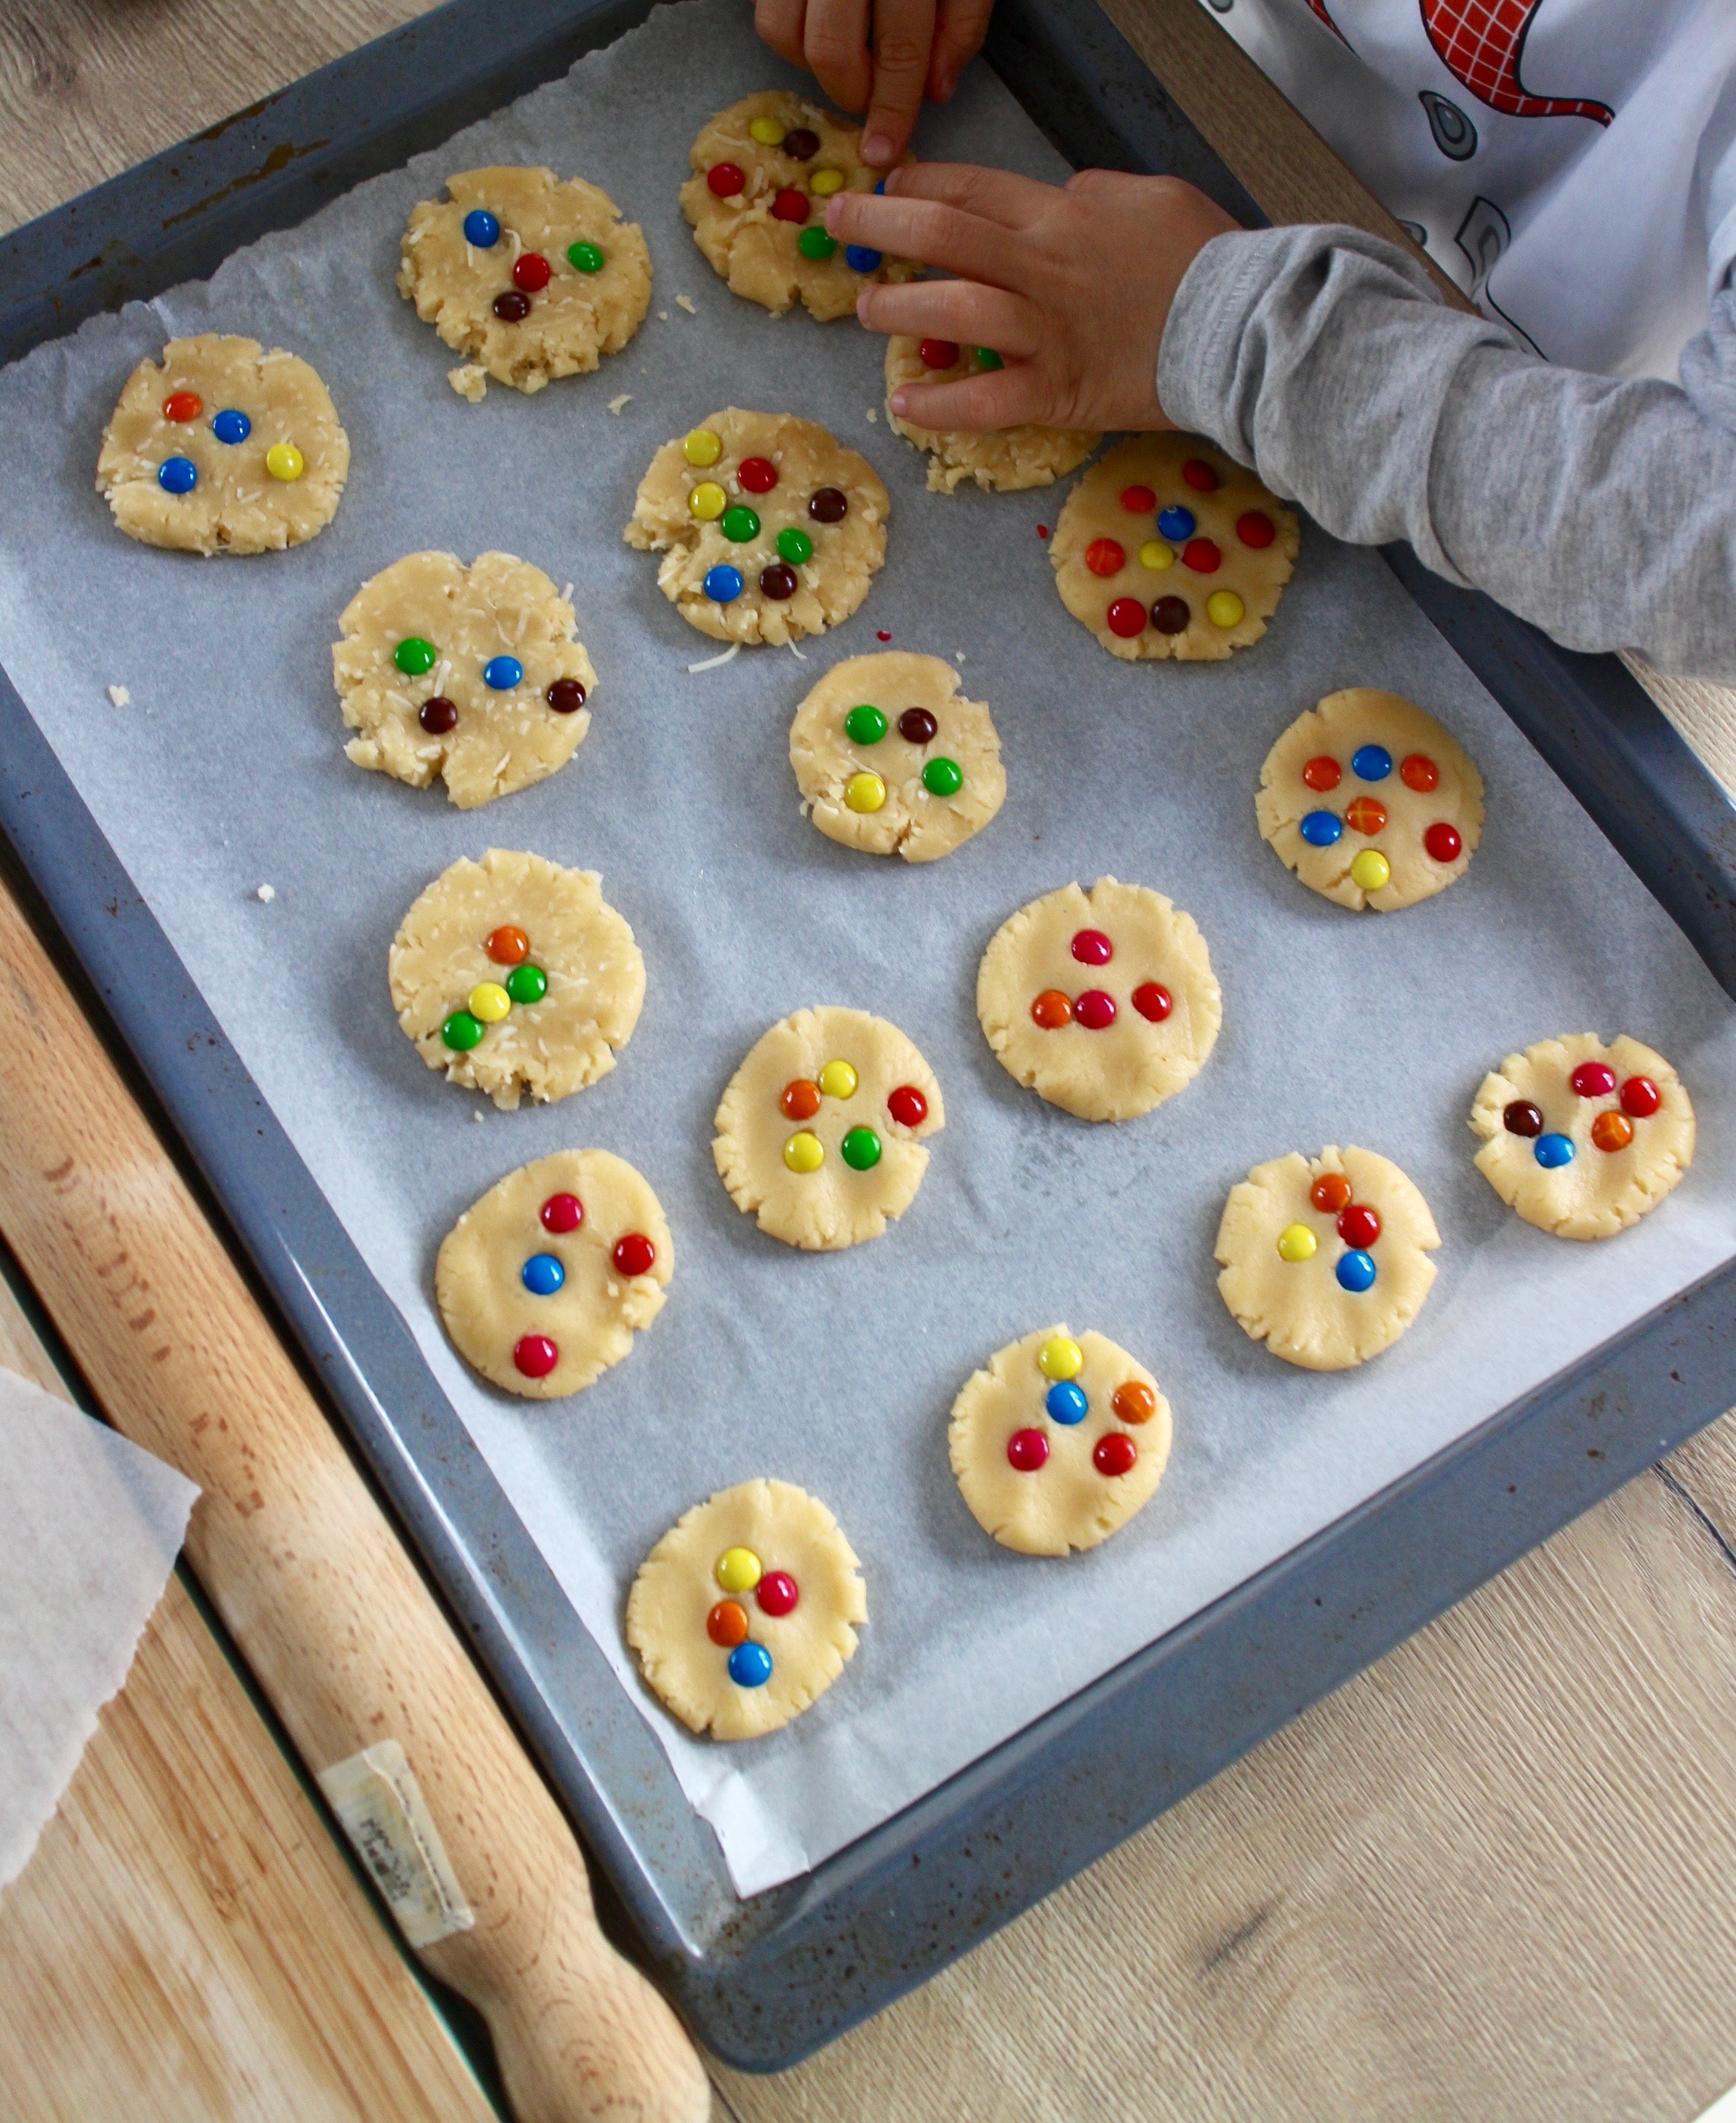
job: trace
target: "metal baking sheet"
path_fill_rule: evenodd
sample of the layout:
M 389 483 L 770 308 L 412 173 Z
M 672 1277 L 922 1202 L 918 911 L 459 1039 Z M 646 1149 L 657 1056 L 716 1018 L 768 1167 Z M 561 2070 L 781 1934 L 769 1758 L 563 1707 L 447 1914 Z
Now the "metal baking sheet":
M 743 2061 L 783 2061 L 961 1947 L 1607 1485 L 1732 1393 L 1721 1282 L 1728 1256 L 1729 1010 L 1657 908 L 1371 556 L 1307 534 L 1303 566 L 1260 658 L 1222 672 L 1128 672 L 1105 661 L 1053 601 L 1035 526 L 1058 497 L 948 502 L 923 494 L 915 454 L 866 420 L 879 401 L 878 344 L 734 305 L 692 249 L 674 204 L 686 142 L 719 102 L 781 74 L 739 26 L 710 64 L 642 42 L 605 59 L 613 94 L 580 76 L 439 169 L 499 157 L 599 175 L 647 228 L 667 322 L 584 384 L 478 412 L 450 398 L 449 356 L 386 293 L 406 204 L 434 187 L 411 172 L 346 201 L 157 317 L 123 316 L 105 400 L 44 357 L 60 397 L 18 423 L 15 473 L 90 541 L 90 572 L 33 569 L 0 538 L 5 649 L 35 720 L 7 715 L 7 820 L 707 2037 Z M 865 1554 L 876 1618 L 841 1686 L 789 1733 L 734 1759 L 663 1734 L 732 1849 L 736 1884 L 753 1885 L 837 1848 L 807 1880 L 737 1905 L 597 1648 L 619 1664 L 618 1605 L 631 1565 L 660 1526 L 695 1497 L 750 1471 L 788 1474 L 828 1497 Z M 578 579 L 582 632 L 598 663 L 598 728 L 561 776 L 482 814 L 357 776 L 340 753 L 324 653 L 348 588 L 409 545 L 496 543 Z M 602 869 L 636 924 L 651 973 L 651 1004 L 617 1075 L 579 1100 L 466 1127 L 472 1102 L 442 1087 L 414 1057 L 384 1007 L 383 946 L 404 903 L 445 860 L 489 844 L 528 846 Z M 866 449 L 894 494 L 891 565 L 852 625 L 789 656 L 687 676 L 705 649 L 612 541 L 655 443 L 731 396 L 823 417 Z M 357 447 L 352 493 L 314 546 L 282 560 L 199 568 L 115 540 L 84 482 L 119 380 L 169 330 L 218 316 L 307 353 L 328 376 Z M 1099 869 L 1152 881 L 1191 907 L 1217 948 L 1229 1010 L 1225 1040 L 1184 1099 L 1134 1129 L 1084 1130 L 1022 1095 L 988 1056 L 969 1007 L 977 954 L 1023 898 Z M 569 1407 L 531 1413 L 478 1389 L 449 1355 L 427 1303 L 434 1244 L 462 1204 L 509 1165 L 565 1141 L 601 1141 L 635 1157 L 662 1191 L 677 1229 L 676 1296 L 631 1363 Z M 934 1169 L 907 1223 L 878 1247 L 812 1263 L 758 1238 L 723 1197 L 705 1151 L 710 1106 L 762 1024 L 828 995 L 881 1009 L 917 1038 L 952 1100 Z M 1178 1454 L 1159 1501 L 1088 1563 L 1032 1567 L 986 1546 L 949 1493 L 943 1418 L 952 1390 L 987 1350 L 1064 1312 L 1127 1339 L 1153 1361 L 1178 1404 Z M 1401 922 L 1355 925 L 1305 898 L 1253 839 L 1250 788 L 1266 743 L 1296 706 L 1352 679 L 1396 684 L 1433 705 L 1467 738 L 1492 785 L 1491 827 L 1471 879 Z M 1224 1189 L 1256 1157 L 1327 1138 L 1390 1150 L 1435 1203 L 1448 1240 L 1441 1284 L 1419 1329 L 1351 1381 L 1307 1381 L 1241 1341 L 1210 1284 L 1210 1230 Z M 1507 1047 L 1551 1029 L 1621 1023 L 1655 1037 L 1701 1097 L 1702 1160 L 1669 1212 L 1615 1248 L 1570 1250 L 1524 1232 L 1469 1169 L 1462 1113 L 1478 1073 Z M 875 644 L 963 649 L 966 686 L 994 704 L 1014 780 L 1007 810 L 980 843 L 927 874 L 867 865 L 824 844 L 797 815 L 782 745 L 795 699 L 835 656 Z M 1043 151 L 986 81 L 936 126 L 928 152 L 1025 161 Z M 1449 1501 L 1531 1442 L 1537 1473 L 1472 1538 Z M 1564 1440 L 1584 1394 L 1573 1369 L 1622 1368 L 1592 1446 Z M 1322 1569 L 1331 1605 L 1273 1639 L 1267 1603 Z M 1111 1795 L 1077 1788 L 1069 1750 L 1135 1755 Z M 91 910 L 118 852 L 124 970 Z M 1014 14 L 998 56 L 1016 82 L 1044 25 Z M 1704 792 L 1665 747 L 1652 804 Z M 1371 1568 L 1373 1620 L 1336 1616 L 1339 1589 Z M 690 851 L 678 867 L 646 827 L 650 791 Z M 1021 1832 L 1036 1774 L 1068 1820 Z M 1654 859 L 1701 866 L 1691 819 Z M 1542 658 L 1606 742 L 1594 698 Z M 1602 1338 L 1662 1304 L 1665 1316 L 1625 1343 Z M 551 457 L 572 465 L 551 504 L 538 480 Z M 118 731 L 102 683 L 135 691 Z M 1499 1308 L 1522 1279 L 1526 1302 L 1504 1334 Z

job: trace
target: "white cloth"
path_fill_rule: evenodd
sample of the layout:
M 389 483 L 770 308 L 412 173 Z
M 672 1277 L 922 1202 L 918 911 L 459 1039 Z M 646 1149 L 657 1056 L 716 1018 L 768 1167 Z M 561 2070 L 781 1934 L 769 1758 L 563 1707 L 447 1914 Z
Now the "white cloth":
M 140 1633 L 164 1590 L 199 1489 L 139 1447 L 16 1374 L 0 1369 L 0 1887 L 21 1872 L 96 1728 L 96 1712 L 124 1682 Z
M 1609 376 L 1675 377 L 1681 349 L 1707 325 L 1709 302 L 1736 259 L 1736 0 L 1202 0 L 1259 66 L 1485 315 L 1506 320 L 1552 362 Z

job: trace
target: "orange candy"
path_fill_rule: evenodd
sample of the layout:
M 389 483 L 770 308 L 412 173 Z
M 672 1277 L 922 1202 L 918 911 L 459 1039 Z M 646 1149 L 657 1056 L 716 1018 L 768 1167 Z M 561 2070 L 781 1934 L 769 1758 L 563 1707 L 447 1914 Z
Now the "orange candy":
M 1418 793 L 1431 793 L 1438 785 L 1438 770 L 1434 762 L 1425 755 L 1413 754 L 1406 757 L 1401 763 L 1400 771 L 1401 779 L 1406 786 Z
M 1060 1029 L 1071 1021 L 1072 1009 L 1070 999 L 1061 991 L 1049 990 L 1040 993 L 1031 1005 L 1031 1016 L 1038 1025 L 1047 1029 Z
M 1342 776 L 1342 770 L 1338 761 L 1330 756 L 1321 755 L 1311 758 L 1302 768 L 1302 778 L 1307 788 L 1318 793 L 1328 792 L 1338 786 Z
M 781 1108 L 786 1118 L 795 1121 L 806 1121 L 818 1113 L 822 1099 L 818 1085 L 809 1080 L 794 1080 L 785 1087 L 780 1099 Z
M 1344 813 L 1345 822 L 1354 831 L 1365 837 L 1372 837 L 1383 830 L 1387 822 L 1387 813 L 1385 805 L 1377 799 L 1366 794 L 1354 799 L 1347 807 Z
M 723 1648 L 732 1649 L 746 1640 L 748 1629 L 748 1620 L 744 1610 L 735 1600 L 725 1599 L 716 1603 L 709 1612 L 706 1621 L 707 1633 L 712 1642 Z
M 489 957 L 495 963 L 504 966 L 515 966 L 525 960 L 530 948 L 529 940 L 525 932 L 515 926 L 504 925 L 493 931 L 486 939 L 485 947 Z
M 1634 1138 L 1634 1129 L 1631 1122 L 1623 1113 L 1612 1110 L 1599 1113 L 1593 1122 L 1591 1132 L 1593 1142 L 1602 1151 L 1612 1153 L 1629 1147 Z
M 1348 1179 L 1342 1174 L 1327 1173 L 1320 1176 L 1313 1183 L 1310 1197 L 1313 1207 L 1322 1213 L 1336 1216 L 1349 1205 L 1352 1197 L 1352 1187 Z
M 1113 1412 L 1120 1421 L 1129 1425 L 1140 1425 L 1150 1421 L 1156 1413 L 1156 1397 L 1152 1389 L 1141 1380 L 1127 1380 L 1116 1390 L 1112 1400 Z
M 1124 566 L 1126 559 L 1125 550 L 1119 541 L 1107 537 L 1100 537 L 1092 541 L 1087 547 L 1085 555 L 1086 565 L 1096 575 L 1106 578 L 1115 574 Z
M 187 390 L 171 393 L 162 404 L 162 417 L 172 423 L 184 424 L 197 420 L 202 410 L 202 400 L 198 393 Z

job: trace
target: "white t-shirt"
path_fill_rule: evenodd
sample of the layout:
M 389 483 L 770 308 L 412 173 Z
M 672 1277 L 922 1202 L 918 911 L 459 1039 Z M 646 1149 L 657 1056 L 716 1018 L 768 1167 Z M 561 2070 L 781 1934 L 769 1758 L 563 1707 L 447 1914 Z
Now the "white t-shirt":
M 1708 302 L 1736 260 L 1736 0 L 1204 0 L 1222 24 L 1358 176 L 1488 316 L 1503 317 L 1553 362 L 1613 376 L 1676 377 L 1681 348 L 1707 324 Z

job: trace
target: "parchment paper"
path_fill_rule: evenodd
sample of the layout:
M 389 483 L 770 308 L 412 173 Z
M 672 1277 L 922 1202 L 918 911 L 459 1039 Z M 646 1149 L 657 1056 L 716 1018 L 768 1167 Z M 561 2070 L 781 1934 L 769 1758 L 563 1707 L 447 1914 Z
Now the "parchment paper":
M 712 110 L 788 73 L 759 46 L 738 0 L 691 0 L 448 146 L 228 261 L 212 281 L 97 321 L 0 377 L 0 653 L 31 709 L 669 1755 L 746 1894 L 807 1868 L 1736 1250 L 1736 1015 L 1663 914 L 1375 558 L 1306 529 L 1297 573 L 1265 640 L 1218 667 L 1119 664 L 1062 609 L 1042 540 L 1062 494 L 929 496 L 922 459 L 884 424 L 880 340 L 735 301 L 695 249 L 676 202 L 691 139 Z M 417 547 L 510 550 L 568 581 L 600 677 L 589 740 L 555 779 L 474 814 L 348 765 L 329 661 L 338 613 L 360 580 Z M 648 962 L 645 1016 L 612 1076 L 555 1108 L 504 1115 L 425 1070 L 389 1008 L 386 952 L 403 909 L 448 862 L 493 844 L 599 869 Z M 763 649 L 690 677 L 712 647 L 678 619 L 620 533 L 654 448 L 728 402 L 814 416 L 872 459 L 893 494 L 888 566 L 854 620 L 796 656 Z M 689 1503 L 762 1472 L 799 1482 L 832 1505 L 865 1563 L 871 1614 L 856 1660 L 815 1709 L 767 1740 L 734 1748 L 693 1741 L 641 1690 L 620 1638 L 624 1593 L 645 1551 Z M 1225 991 L 1224 1033 L 1196 1084 L 1144 1120 L 1093 1129 L 1021 1092 L 990 1054 L 973 1010 L 978 958 L 1006 914 L 1044 890 L 1106 873 L 1158 887 L 1199 921 Z M 330 529 L 289 555 L 206 561 L 148 551 L 117 533 L 91 484 L 101 429 L 126 374 L 170 335 L 237 330 L 304 354 L 329 383 L 354 446 L 351 485 Z M 448 1349 L 431 1300 L 435 1249 L 458 1212 L 509 1169 L 567 1145 L 608 1146 L 648 1174 L 677 1235 L 671 1302 L 627 1361 L 569 1403 L 531 1407 L 485 1389 Z M 652 316 L 598 376 L 465 405 L 443 380 L 454 359 L 392 290 L 401 227 L 449 169 L 539 161 L 600 180 L 646 232 L 656 273 Z M 712 1111 L 742 1052 L 775 1018 L 817 1001 L 883 1013 L 916 1039 L 945 1088 L 948 1122 L 914 1207 L 882 1240 L 838 1256 L 802 1256 L 760 1235 L 725 1197 L 710 1156 Z M 1171 1470 L 1150 1508 L 1088 1558 L 1033 1562 L 997 1548 L 964 1511 L 946 1463 L 949 1404 L 968 1373 L 1003 1342 L 1058 1319 L 1108 1333 L 1153 1366 L 1176 1412 Z M 1352 917 L 1300 888 L 1256 837 L 1252 799 L 1265 749 L 1299 709 L 1350 682 L 1395 687 L 1438 712 L 1478 760 L 1490 790 L 1487 834 L 1463 883 L 1403 916 Z M 1364 1370 L 1321 1378 L 1282 1365 L 1244 1337 L 1217 1296 L 1211 1249 L 1225 1192 L 1256 1160 L 1333 1141 L 1395 1157 L 1425 1192 L 1444 1234 L 1436 1289 L 1414 1331 Z M 1575 1029 L 1635 1033 L 1678 1064 L 1700 1110 L 1699 1161 L 1663 1211 L 1611 1244 L 1560 1243 L 1518 1221 L 1475 1171 L 1466 1113 L 1481 1074 L 1515 1046 Z M 881 628 L 900 646 L 954 656 L 1002 731 L 1011 791 L 1000 818 L 957 855 L 916 869 L 838 848 L 801 818 L 786 746 L 796 703 L 833 659 L 874 649 Z M 924 117 L 922 152 L 1062 176 L 1060 162 L 981 66 L 950 110 Z

